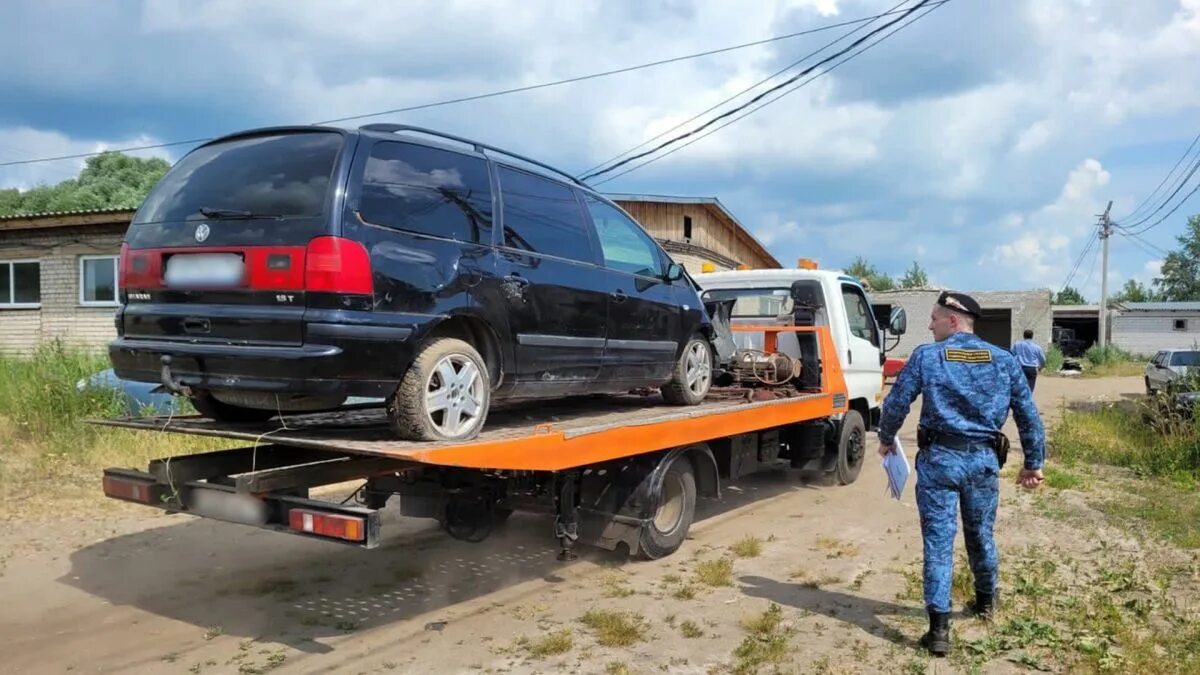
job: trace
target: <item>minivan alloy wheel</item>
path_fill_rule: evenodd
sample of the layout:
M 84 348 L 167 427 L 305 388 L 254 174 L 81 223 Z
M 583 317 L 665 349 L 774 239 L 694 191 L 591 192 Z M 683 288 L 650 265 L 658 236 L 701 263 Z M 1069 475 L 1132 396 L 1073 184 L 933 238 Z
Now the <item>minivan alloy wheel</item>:
M 703 343 L 697 341 L 690 345 L 686 359 L 686 382 L 689 389 L 696 394 L 706 393 L 709 387 L 709 381 L 712 375 L 711 359 L 709 351 Z
M 481 372 L 467 356 L 458 354 L 451 354 L 442 358 L 432 370 L 426 384 L 425 393 L 426 400 L 425 411 L 431 424 L 441 433 L 455 438 L 479 422 L 483 407 L 483 394 L 485 385 Z

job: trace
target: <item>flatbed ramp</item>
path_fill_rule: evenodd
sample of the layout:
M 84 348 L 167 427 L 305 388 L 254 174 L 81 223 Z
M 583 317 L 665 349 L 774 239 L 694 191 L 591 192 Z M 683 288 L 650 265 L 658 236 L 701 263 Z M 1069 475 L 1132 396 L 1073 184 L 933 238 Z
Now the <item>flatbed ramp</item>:
M 639 454 L 677 447 L 827 416 L 847 410 L 845 394 L 805 393 L 764 401 L 749 401 L 733 393 L 716 391 L 700 406 L 670 407 L 656 397 L 638 396 L 591 397 L 512 405 L 492 409 L 481 434 L 470 442 L 418 442 L 397 440 L 389 430 L 383 408 L 364 408 L 330 413 L 286 415 L 263 424 L 231 424 L 200 417 L 126 417 L 95 421 L 107 426 L 237 439 L 260 444 L 342 452 L 436 465 L 497 470 L 561 471 Z

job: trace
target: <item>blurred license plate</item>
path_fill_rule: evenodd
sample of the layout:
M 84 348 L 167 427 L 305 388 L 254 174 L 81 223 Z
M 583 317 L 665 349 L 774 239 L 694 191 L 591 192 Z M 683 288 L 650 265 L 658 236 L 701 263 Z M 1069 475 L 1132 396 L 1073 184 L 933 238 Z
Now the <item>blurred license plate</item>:
M 235 254 L 176 254 L 167 259 L 164 279 L 168 287 L 200 287 L 211 288 L 234 287 L 242 284 L 244 277 L 244 263 L 241 255 Z

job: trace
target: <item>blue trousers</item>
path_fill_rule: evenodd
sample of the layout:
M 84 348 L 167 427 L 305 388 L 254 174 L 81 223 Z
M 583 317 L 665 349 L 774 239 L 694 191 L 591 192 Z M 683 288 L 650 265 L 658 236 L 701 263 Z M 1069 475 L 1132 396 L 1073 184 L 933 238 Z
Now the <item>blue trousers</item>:
M 998 564 L 993 532 L 999 497 L 999 471 L 998 460 L 990 448 L 983 447 L 969 451 L 952 450 L 935 445 L 919 452 L 916 459 L 916 498 L 920 515 L 924 554 L 923 578 L 925 604 L 929 612 L 951 612 L 951 592 L 954 542 L 957 529 L 958 512 L 961 508 L 965 542 L 977 592 L 994 593 L 997 586 Z

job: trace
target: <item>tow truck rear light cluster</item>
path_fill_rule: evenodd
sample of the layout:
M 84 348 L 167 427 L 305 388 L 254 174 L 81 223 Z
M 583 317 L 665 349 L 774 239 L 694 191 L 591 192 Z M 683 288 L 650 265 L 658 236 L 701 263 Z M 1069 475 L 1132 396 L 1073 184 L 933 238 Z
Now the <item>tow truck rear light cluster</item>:
M 292 509 L 289 514 L 289 526 L 294 530 L 301 532 L 350 541 L 361 541 L 365 540 L 366 522 L 364 518 L 327 513 L 306 509 Z
M 107 497 L 146 504 L 156 504 L 160 491 L 157 484 L 152 481 L 106 475 L 102 483 L 104 493 Z

